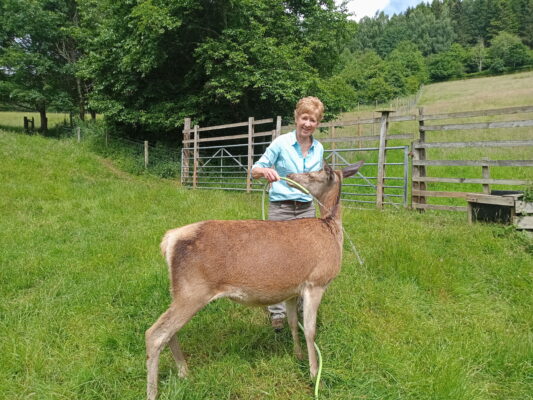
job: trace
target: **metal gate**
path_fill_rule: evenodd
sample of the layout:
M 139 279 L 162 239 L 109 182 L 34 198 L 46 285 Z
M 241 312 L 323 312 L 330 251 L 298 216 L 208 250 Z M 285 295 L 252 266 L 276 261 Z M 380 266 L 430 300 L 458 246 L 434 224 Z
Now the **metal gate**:
M 325 150 L 325 159 L 334 169 L 340 169 L 360 159 L 366 160 L 364 165 L 357 174 L 343 181 L 342 195 L 341 199 L 347 205 L 354 205 L 365 206 L 377 204 L 378 192 L 377 188 L 378 174 L 377 170 L 379 165 L 378 160 L 379 147 L 370 147 L 366 148 L 357 148 Z M 408 207 L 409 159 L 409 146 L 394 146 L 384 148 L 387 153 L 387 161 L 383 165 L 385 171 L 383 189 L 383 199 L 382 204 L 397 207 Z
M 245 152 L 249 143 L 238 143 L 215 146 L 198 147 L 196 187 L 204 189 L 247 191 L 248 167 L 248 156 Z M 369 147 L 367 148 L 356 148 L 325 150 L 325 159 L 334 169 L 339 169 L 361 159 L 365 160 L 365 164 L 357 174 L 344 181 L 341 200 L 347 205 L 364 207 L 377 204 L 378 157 L 379 147 Z M 385 169 L 383 189 L 383 205 L 398 207 L 408 207 L 408 177 L 409 165 L 408 160 L 409 146 L 403 146 L 385 147 L 387 154 L 387 161 L 383 165 Z M 260 141 L 254 141 L 252 164 L 259 159 L 271 141 L 264 138 Z M 262 191 L 265 183 L 263 180 L 251 180 L 251 191 Z M 182 171 L 185 158 L 185 149 L 182 149 Z M 184 184 L 191 183 L 185 179 Z

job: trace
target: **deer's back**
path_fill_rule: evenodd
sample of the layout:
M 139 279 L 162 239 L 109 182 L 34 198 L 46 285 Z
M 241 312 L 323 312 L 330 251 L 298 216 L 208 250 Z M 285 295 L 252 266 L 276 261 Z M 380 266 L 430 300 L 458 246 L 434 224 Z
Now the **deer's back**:
M 168 262 L 173 286 L 179 286 L 180 280 L 200 278 L 214 288 L 233 286 L 253 291 L 270 290 L 275 286 L 282 290 L 295 287 L 305 282 L 322 285 L 326 284 L 337 275 L 340 267 L 342 238 L 326 221 L 315 218 L 306 218 L 288 221 L 270 221 L 248 220 L 225 221 L 219 220 L 205 221 L 168 231 L 163 240 L 162 247 Z

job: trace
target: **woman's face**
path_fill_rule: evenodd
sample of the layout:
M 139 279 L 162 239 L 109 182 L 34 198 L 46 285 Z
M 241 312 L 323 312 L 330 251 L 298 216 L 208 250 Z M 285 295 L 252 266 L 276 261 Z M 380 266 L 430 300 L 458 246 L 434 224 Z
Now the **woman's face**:
M 302 139 L 308 138 L 313 134 L 319 123 L 315 115 L 310 113 L 303 113 L 297 116 L 296 123 L 296 132 L 298 137 Z

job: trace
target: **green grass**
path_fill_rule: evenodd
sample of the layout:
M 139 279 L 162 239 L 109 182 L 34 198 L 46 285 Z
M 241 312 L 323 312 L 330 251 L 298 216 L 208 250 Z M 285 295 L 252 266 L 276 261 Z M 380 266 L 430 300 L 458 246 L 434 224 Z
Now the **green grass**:
M 24 126 L 23 119 L 26 115 L 29 119 L 34 118 L 35 126 L 35 130 L 38 130 L 40 126 L 40 117 L 39 113 L 35 112 L 4 111 L 0 111 L 0 129 L 16 129 L 22 131 Z M 49 128 L 54 128 L 55 126 L 69 123 L 69 113 L 47 113 L 48 123 Z
M 58 140 L 0 131 L 0 266 L 0 399 L 140 399 L 145 391 L 144 332 L 169 305 L 167 270 L 157 245 L 166 229 L 201 220 L 260 218 L 260 195 L 185 190 L 172 181 L 126 174 L 70 139 Z M 468 225 L 463 214 L 363 211 L 345 210 L 345 226 L 366 262 L 360 268 L 346 243 L 342 273 L 330 286 L 321 305 L 317 340 L 325 360 L 320 399 L 533 399 L 533 270 L 533 244 L 527 236 L 508 227 L 488 224 Z M 160 399 L 311 399 L 313 391 L 306 363 L 294 359 L 289 331 L 274 335 L 263 310 L 219 300 L 206 307 L 178 334 L 192 371 L 190 380 L 178 380 L 169 350 L 165 351 L 160 364 Z

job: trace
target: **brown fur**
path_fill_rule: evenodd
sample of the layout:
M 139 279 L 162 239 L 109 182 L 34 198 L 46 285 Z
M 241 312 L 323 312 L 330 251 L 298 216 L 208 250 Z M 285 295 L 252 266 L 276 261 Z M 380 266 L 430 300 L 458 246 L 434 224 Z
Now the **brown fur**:
M 305 187 L 319 199 L 322 218 L 308 218 L 285 221 L 231 220 L 213 220 L 200 222 L 168 231 L 162 240 L 161 249 L 168 263 L 173 302 L 170 307 L 146 333 L 148 381 L 147 392 L 149 400 L 155 399 L 157 392 L 158 359 L 161 350 L 168 343 L 174 356 L 181 377 L 187 375 L 187 366 L 175 335 L 180 328 L 199 310 L 216 298 L 227 297 L 238 302 L 250 305 L 267 305 L 287 301 L 287 315 L 294 342 L 294 351 L 300 358 L 302 354 L 297 335 L 296 297 L 302 296 L 304 300 L 304 324 L 311 374 L 315 377 L 317 370 L 316 354 L 313 346 L 317 310 L 324 290 L 340 270 L 343 238 L 339 202 L 342 178 L 354 174 L 361 165 L 357 164 L 347 167 L 343 172 L 333 171 L 326 163 L 324 170 L 305 174 L 295 174 L 288 176 Z

